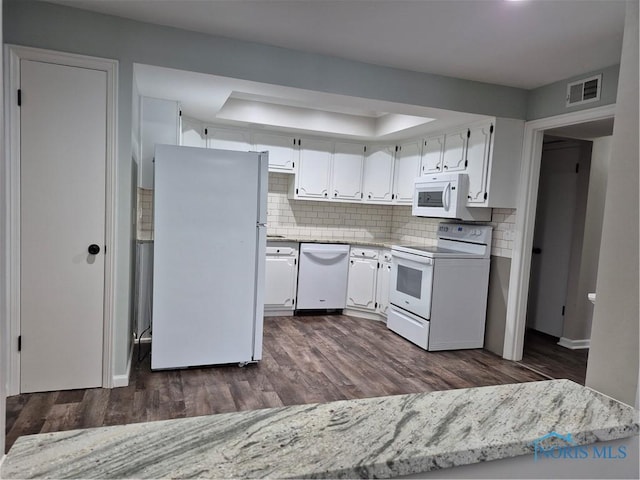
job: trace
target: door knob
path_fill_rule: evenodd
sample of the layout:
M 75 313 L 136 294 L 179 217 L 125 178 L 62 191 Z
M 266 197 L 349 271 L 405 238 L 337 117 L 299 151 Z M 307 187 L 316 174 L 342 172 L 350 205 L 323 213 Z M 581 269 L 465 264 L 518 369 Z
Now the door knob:
M 88 253 L 92 255 L 95 255 L 99 253 L 100 251 L 100 247 L 96 244 L 90 244 L 88 248 Z
M 532 251 L 533 254 L 540 254 L 542 253 L 542 249 L 537 247 L 534 247 Z

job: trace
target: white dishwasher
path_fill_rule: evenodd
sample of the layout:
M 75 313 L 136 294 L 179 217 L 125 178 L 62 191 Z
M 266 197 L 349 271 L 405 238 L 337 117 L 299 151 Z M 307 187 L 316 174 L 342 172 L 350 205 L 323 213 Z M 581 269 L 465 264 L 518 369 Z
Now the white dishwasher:
M 346 305 L 346 299 L 349 258 L 349 245 L 341 244 L 328 244 L 302 243 L 300 249 L 298 280 L 297 305 L 297 310 L 310 309 L 344 309 Z

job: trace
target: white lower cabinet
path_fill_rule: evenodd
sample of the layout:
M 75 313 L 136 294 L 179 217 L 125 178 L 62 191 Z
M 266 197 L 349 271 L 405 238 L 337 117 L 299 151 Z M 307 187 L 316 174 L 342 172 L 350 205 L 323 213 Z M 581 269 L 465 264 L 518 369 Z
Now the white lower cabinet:
M 377 289 L 376 296 L 377 300 L 376 313 L 386 316 L 389 303 L 389 294 L 391 265 L 391 256 L 390 251 L 385 251 L 380 253 L 380 260 L 377 275 Z
M 347 308 L 380 315 L 386 316 L 387 312 L 389 293 L 389 283 L 391 264 L 390 250 L 379 250 L 375 248 L 359 247 L 351 247 L 350 264 L 347 292 Z
M 347 308 L 355 308 L 372 312 L 376 312 L 376 286 L 378 266 L 378 250 L 369 248 L 351 248 L 347 294 Z
M 298 267 L 298 244 L 285 242 L 268 242 L 267 246 L 265 270 L 265 289 L 264 296 L 265 312 L 274 311 L 293 311 L 295 307 Z

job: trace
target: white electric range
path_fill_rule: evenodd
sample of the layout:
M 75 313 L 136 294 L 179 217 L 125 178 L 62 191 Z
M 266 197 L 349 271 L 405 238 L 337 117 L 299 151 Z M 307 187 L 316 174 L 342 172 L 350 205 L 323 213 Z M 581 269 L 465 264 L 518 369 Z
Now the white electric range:
M 492 230 L 491 226 L 455 223 L 441 223 L 438 228 L 437 245 L 433 247 L 391 246 L 392 263 L 390 285 L 390 305 L 387 318 L 387 327 L 425 350 L 447 350 L 483 347 L 484 340 Z

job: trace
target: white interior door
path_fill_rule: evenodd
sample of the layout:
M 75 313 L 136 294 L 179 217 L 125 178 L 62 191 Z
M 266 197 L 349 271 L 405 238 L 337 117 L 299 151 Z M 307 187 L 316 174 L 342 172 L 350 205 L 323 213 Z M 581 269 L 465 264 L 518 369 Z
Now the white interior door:
M 565 148 L 552 150 L 543 150 L 534 236 L 527 318 L 527 327 L 558 337 L 562 336 L 564 306 L 566 301 L 570 254 L 577 189 L 577 175 L 575 166 L 579 159 L 580 148 Z
M 28 392 L 96 387 L 102 385 L 105 212 L 105 183 L 107 115 L 107 73 L 102 71 L 24 60 L 20 68 L 22 96 L 21 117 L 21 175 L 20 179 L 21 199 L 20 221 L 21 231 L 20 335 L 22 339 L 20 383 L 22 392 Z M 94 243 L 101 249 L 98 254 L 90 254 L 87 248 Z

